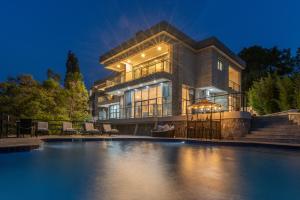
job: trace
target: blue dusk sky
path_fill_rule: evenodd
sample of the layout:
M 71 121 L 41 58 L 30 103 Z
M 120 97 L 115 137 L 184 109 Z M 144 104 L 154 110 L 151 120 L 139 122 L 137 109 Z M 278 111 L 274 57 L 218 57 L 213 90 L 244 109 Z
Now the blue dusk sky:
M 64 76 L 67 51 L 72 50 L 77 56 L 80 62 L 81 70 L 84 76 L 87 87 L 91 86 L 94 81 L 102 78 L 109 74 L 98 62 L 99 55 L 134 35 L 138 31 L 151 26 L 162 20 L 168 21 L 196 40 L 200 40 L 210 36 L 216 36 L 237 54 L 242 48 L 257 44 L 266 47 L 277 46 L 281 48 L 291 48 L 294 52 L 300 45 L 300 0 L 251 0 L 247 1 L 237 0 L 218 1 L 214 0 L 134 0 L 130 1 L 112 0 L 103 1 L 98 0 L 0 0 L 0 81 L 4 81 L 9 76 L 15 76 L 19 74 L 31 74 L 39 81 L 46 79 L 46 70 L 50 68 Z

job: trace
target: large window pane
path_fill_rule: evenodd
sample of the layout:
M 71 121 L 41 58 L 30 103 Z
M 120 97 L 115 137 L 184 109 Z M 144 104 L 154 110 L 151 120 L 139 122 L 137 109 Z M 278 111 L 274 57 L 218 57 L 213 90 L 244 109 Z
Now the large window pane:
M 143 90 L 142 88 L 142 100 L 148 100 L 148 90 L 149 92 L 148 88 L 144 88 Z
M 153 86 L 149 88 L 149 99 L 154 99 L 158 96 L 156 96 L 156 92 L 157 86 L 153 87 Z
M 135 95 L 135 103 L 137 101 L 141 101 L 142 96 L 141 95 L 141 90 L 136 90 L 134 91 Z

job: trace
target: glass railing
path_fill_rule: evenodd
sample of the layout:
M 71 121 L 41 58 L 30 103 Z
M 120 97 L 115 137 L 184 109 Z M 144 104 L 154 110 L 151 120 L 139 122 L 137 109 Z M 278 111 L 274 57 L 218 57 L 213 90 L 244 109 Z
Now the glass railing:
M 108 114 L 109 118 L 112 119 L 122 119 L 139 118 L 156 117 L 160 117 L 171 116 L 172 114 L 171 106 L 171 102 L 163 99 L 164 98 L 157 98 L 157 100 L 152 99 L 143 101 L 135 102 L 135 106 L 125 106 L 115 110 L 110 110 Z M 153 102 L 158 102 L 156 103 L 151 103 Z
M 239 92 L 240 90 L 240 84 L 237 83 L 231 80 L 229 80 L 229 88 L 235 91 Z
M 133 70 L 130 72 L 123 72 L 118 76 L 117 76 L 110 80 L 107 80 L 106 85 L 107 83 L 107 87 L 111 87 L 115 85 L 133 80 L 134 80 L 159 72 L 166 72 L 171 73 L 170 64 L 168 60 L 169 59 L 161 59 L 163 60 L 153 61 L 149 62 L 134 66 L 133 65 Z
M 109 113 L 110 117 L 110 119 L 129 119 L 138 118 L 157 117 L 162 117 L 171 116 L 171 103 L 167 103 L 163 104 L 155 104 L 136 106 L 129 106 L 121 108 L 118 110 L 113 111 Z

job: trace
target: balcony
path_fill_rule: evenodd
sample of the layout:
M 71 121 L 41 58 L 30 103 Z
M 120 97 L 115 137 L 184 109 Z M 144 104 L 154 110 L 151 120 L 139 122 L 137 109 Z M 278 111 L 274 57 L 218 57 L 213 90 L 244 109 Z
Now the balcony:
M 106 85 L 107 83 L 107 87 L 111 87 L 119 84 L 129 82 L 135 80 L 160 72 L 164 72 L 171 73 L 170 64 L 168 60 L 169 59 L 160 59 L 162 60 L 157 60 L 151 61 L 141 64 L 132 67 L 133 69 L 132 71 L 128 72 L 120 72 L 122 73 L 118 76 L 117 76 L 110 80 L 107 80 Z
M 240 92 L 241 88 L 240 89 L 240 84 L 237 83 L 231 80 L 229 80 L 229 89 L 234 90 L 232 91 Z
M 157 117 L 162 117 L 171 116 L 172 114 L 171 106 L 171 102 L 170 102 L 152 103 L 153 100 L 146 101 L 135 104 L 137 105 L 132 106 L 118 107 L 120 108 L 114 110 L 110 110 L 108 114 L 108 119 L 136 119 L 140 118 Z

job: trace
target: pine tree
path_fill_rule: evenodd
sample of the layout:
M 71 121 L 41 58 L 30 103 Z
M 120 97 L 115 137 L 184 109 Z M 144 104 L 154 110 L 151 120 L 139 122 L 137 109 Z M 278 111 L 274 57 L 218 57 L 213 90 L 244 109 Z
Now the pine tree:
M 67 105 L 68 115 L 71 120 L 85 120 L 89 117 L 88 108 L 88 92 L 83 81 L 83 77 L 81 73 L 80 72 L 79 63 L 77 58 L 75 54 L 70 51 L 69 50 L 66 65 L 66 71 L 65 83 L 64 83 L 66 91 L 67 97 Z

